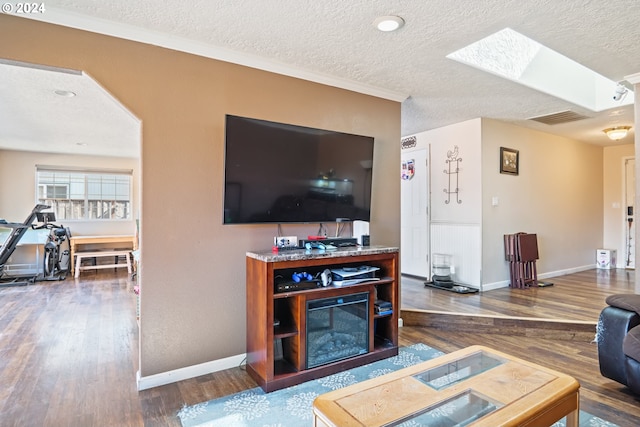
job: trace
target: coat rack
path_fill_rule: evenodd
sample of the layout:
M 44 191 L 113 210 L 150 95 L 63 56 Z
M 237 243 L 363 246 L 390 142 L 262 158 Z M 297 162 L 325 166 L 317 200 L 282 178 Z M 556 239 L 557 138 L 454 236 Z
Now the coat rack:
M 448 188 L 443 189 L 446 195 L 447 193 L 447 200 L 445 200 L 445 204 L 449 204 L 451 200 L 451 194 L 455 194 L 456 200 L 459 205 L 463 202 L 459 197 L 459 171 L 460 173 L 459 163 L 463 160 L 458 157 L 458 147 L 456 144 L 453 151 L 449 150 L 447 153 L 447 158 L 446 162 L 448 166 L 448 170 L 444 170 L 443 172 L 448 175 Z M 455 175 L 455 190 L 452 191 L 451 187 L 452 175 Z M 452 166 L 455 161 L 455 167 L 452 172 Z

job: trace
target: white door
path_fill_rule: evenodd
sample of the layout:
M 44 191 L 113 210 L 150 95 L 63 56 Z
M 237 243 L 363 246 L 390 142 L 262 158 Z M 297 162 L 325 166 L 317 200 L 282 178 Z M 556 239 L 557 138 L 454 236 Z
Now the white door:
M 401 157 L 401 244 L 401 273 L 426 278 L 430 278 L 429 253 L 428 216 L 429 189 L 428 182 L 429 170 L 428 172 L 427 149 L 406 152 L 402 152 Z
M 625 257 L 624 262 L 625 268 L 634 269 L 635 267 L 635 241 L 634 243 L 635 233 L 634 211 L 635 187 L 635 158 L 630 158 L 625 160 L 625 197 L 626 201 L 625 210 Z M 618 260 L 618 266 L 620 263 Z

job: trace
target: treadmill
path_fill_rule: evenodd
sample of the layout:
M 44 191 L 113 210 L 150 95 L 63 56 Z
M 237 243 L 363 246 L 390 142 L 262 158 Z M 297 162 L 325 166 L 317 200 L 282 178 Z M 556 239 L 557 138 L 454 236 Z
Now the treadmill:
M 11 232 L 5 242 L 0 247 L 0 287 L 9 286 L 17 286 L 26 285 L 35 281 L 35 277 L 14 277 L 4 276 L 4 267 L 15 250 L 19 242 L 36 218 L 38 213 L 51 207 L 43 204 L 37 204 L 23 223 L 11 223 L 4 220 L 0 219 L 0 227 L 6 228 L 10 228 Z

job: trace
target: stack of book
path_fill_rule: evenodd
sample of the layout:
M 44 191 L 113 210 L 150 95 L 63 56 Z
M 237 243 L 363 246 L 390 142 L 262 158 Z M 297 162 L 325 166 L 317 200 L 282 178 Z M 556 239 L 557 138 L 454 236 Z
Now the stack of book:
M 375 314 L 380 315 L 392 314 L 393 310 L 391 302 L 380 300 L 376 300 L 374 303 L 374 308 Z

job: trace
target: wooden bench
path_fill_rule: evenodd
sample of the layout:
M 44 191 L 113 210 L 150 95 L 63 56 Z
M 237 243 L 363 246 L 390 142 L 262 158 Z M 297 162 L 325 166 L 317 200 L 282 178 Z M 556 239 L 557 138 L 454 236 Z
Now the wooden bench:
M 75 252 L 76 259 L 75 264 L 75 278 L 79 278 L 80 271 L 91 269 L 99 269 L 112 268 L 127 267 L 128 273 L 131 274 L 132 270 L 131 262 L 130 258 L 131 250 L 104 250 L 106 251 L 83 252 Z M 91 258 L 108 257 L 115 257 L 116 262 L 112 264 L 99 264 L 87 266 L 82 266 L 82 258 Z M 123 255 L 126 259 L 126 264 L 117 264 L 117 258 Z

